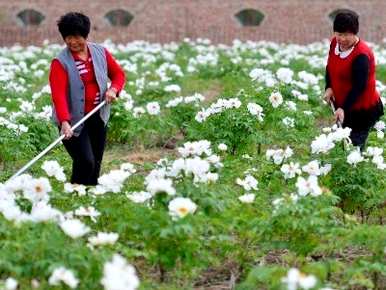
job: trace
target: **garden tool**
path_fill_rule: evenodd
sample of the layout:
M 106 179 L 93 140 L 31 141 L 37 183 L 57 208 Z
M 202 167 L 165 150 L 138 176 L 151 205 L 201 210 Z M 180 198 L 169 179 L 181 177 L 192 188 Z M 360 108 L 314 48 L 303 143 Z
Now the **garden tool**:
M 343 141 L 343 147 L 345 151 L 348 147 L 348 146 L 351 142 L 352 141 L 348 138 L 344 138 Z M 333 113 L 334 115 L 336 110 L 334 104 L 331 100 L 329 103 Z M 339 128 L 340 128 L 344 127 L 342 126 L 342 122 L 340 120 L 336 120 L 336 123 Z
M 18 171 L 8 180 L 10 180 L 18 176 L 24 172 L 30 167 L 37 161 L 46 154 L 60 142 L 64 139 L 65 135 L 63 133 L 60 137 L 50 144 L 50 145 L 34 158 Z M 77 128 L 96 112 L 106 104 L 106 101 L 102 101 L 101 103 L 97 105 L 94 109 L 87 114 L 73 126 L 70 128 L 74 131 Z

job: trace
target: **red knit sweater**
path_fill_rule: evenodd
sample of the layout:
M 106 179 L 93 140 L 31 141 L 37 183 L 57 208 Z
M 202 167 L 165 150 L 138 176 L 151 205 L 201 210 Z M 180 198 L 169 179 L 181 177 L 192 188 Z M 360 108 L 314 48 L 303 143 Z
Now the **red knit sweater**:
M 60 123 L 71 120 L 71 115 L 68 109 L 68 76 L 66 71 L 58 59 L 54 59 L 51 64 L 49 78 L 49 84 L 50 82 L 52 100 L 55 108 L 58 120 Z M 72 53 L 76 65 L 85 88 L 85 112 L 88 113 L 100 102 L 99 90 L 94 71 L 93 63 L 91 57 L 90 51 L 88 50 L 88 60 L 82 60 L 76 53 Z M 114 88 L 118 92 L 120 92 L 124 86 L 125 82 L 125 75 L 123 70 L 113 57 L 110 52 L 105 49 L 106 58 L 107 64 L 108 76 L 111 81 L 111 85 L 110 88 Z

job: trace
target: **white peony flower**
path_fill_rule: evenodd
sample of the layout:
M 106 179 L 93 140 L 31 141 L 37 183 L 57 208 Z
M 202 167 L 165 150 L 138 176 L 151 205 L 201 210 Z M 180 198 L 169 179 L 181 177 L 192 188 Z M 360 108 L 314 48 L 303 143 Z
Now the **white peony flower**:
M 302 276 L 302 274 L 299 280 L 299 286 L 303 289 L 309 289 L 314 288 L 317 282 L 316 277 L 312 275 Z
M 28 184 L 27 184 L 25 189 L 24 192 L 24 197 L 31 201 L 33 203 L 35 203 L 41 201 L 48 201 L 49 199 L 48 193 L 52 190 L 51 186 L 48 179 L 41 177 L 43 178 L 34 179 Z
M 100 212 L 97 211 L 94 207 L 90 206 L 86 208 L 82 206 L 75 210 L 75 215 L 77 216 L 81 216 L 90 217 L 90 219 L 94 222 L 96 222 L 96 218 L 100 216 Z
M 280 67 L 276 73 L 277 78 L 281 81 L 287 84 L 290 84 L 292 81 L 294 73 L 291 69 L 283 67 L 281 69 Z
M 284 175 L 284 178 L 287 179 L 293 178 L 297 175 L 300 175 L 301 173 L 300 167 L 299 163 L 296 163 L 290 162 L 290 164 L 285 164 L 281 167 L 281 171 Z
M 319 166 L 319 162 L 318 160 L 314 160 L 308 163 L 308 164 L 303 166 L 302 169 L 302 170 L 310 175 L 314 175 L 317 176 L 321 175 L 321 172 Z
M 183 97 L 178 97 L 177 98 L 170 100 L 165 106 L 166 108 L 175 107 L 176 107 L 185 100 L 184 99 Z
M 326 153 L 330 150 L 335 147 L 335 143 L 329 138 L 328 138 L 326 134 L 323 134 L 319 136 L 313 141 L 312 140 L 311 147 L 312 153 L 316 153 L 317 154 L 322 153 Z
M 96 186 L 94 187 L 96 188 L 91 189 L 91 193 L 93 193 L 95 195 L 102 195 L 106 193 L 107 193 L 107 189 L 104 186 L 98 185 Z
M 123 163 L 122 165 L 121 163 L 120 170 L 125 171 L 127 171 L 132 174 L 136 172 L 136 170 L 133 164 L 129 163 Z
M 48 281 L 49 284 L 54 286 L 59 285 L 61 281 L 62 282 L 72 289 L 74 289 L 78 286 L 79 281 L 75 276 L 72 271 L 67 269 L 64 267 L 59 267 L 54 270 Z
M 204 122 L 210 115 L 207 111 L 200 111 L 196 114 L 195 119 L 196 121 L 200 123 Z
M 186 168 L 186 164 L 185 159 L 181 158 L 174 160 L 172 164 L 171 168 L 168 173 L 167 175 L 171 177 L 178 177 L 181 172 L 185 172 Z
M 293 128 L 295 125 L 295 121 L 294 119 L 289 117 L 285 117 L 282 121 L 285 126 L 291 128 Z
M 272 201 L 272 205 L 274 206 L 274 210 L 277 210 L 282 205 L 285 200 L 284 198 L 277 198 Z
M 33 180 L 34 180 L 31 175 L 26 174 L 22 174 L 12 179 L 7 181 L 4 185 L 4 186 L 3 190 L 7 192 L 8 193 L 14 193 L 22 191 L 28 191 L 32 190 L 31 188 Z
M 210 141 L 205 140 L 201 140 L 199 141 L 191 142 L 187 142 L 183 144 L 183 147 L 179 147 L 178 150 L 179 154 L 183 157 L 196 156 L 200 156 L 204 154 L 208 156 L 212 154 L 211 145 Z
M 137 118 L 146 112 L 146 110 L 142 107 L 135 107 L 133 110 L 133 115 L 136 119 Z
M 313 74 L 309 73 L 305 71 L 300 71 L 298 74 L 299 79 L 300 79 L 304 82 L 310 85 L 317 85 L 318 83 L 318 77 Z
M 218 145 L 218 149 L 221 151 L 227 151 L 228 148 L 226 144 L 222 143 Z
M 374 128 L 378 131 L 384 131 L 386 128 L 385 122 L 383 121 L 378 121 L 374 126 Z
M 250 114 L 257 117 L 259 121 L 263 121 L 264 114 L 263 113 L 263 108 L 259 105 L 255 103 L 248 103 L 247 106 L 247 108 Z
M 106 262 L 104 266 L 103 274 L 103 278 L 101 279 L 101 283 L 105 290 L 136 290 L 139 286 L 139 280 L 136 274 L 135 268 L 131 265 L 127 263 L 127 262 L 123 257 L 118 254 L 115 254 L 110 262 Z
M 213 183 L 217 181 L 219 177 L 220 176 L 216 173 L 214 173 L 208 172 L 206 175 L 207 182 L 211 182 Z
M 93 246 L 109 245 L 113 245 L 118 240 L 119 236 L 117 233 L 112 233 L 98 232 L 96 236 L 89 237 L 88 239 L 89 243 Z
M 326 164 L 320 168 L 320 171 L 321 175 L 326 175 L 331 171 L 332 167 L 332 165 L 330 164 Z
M 166 178 L 167 172 L 165 168 L 156 168 L 158 169 L 154 169 L 146 176 L 145 180 L 145 184 L 148 184 L 151 180 L 156 179 L 162 179 Z M 164 165 L 163 162 L 168 162 L 165 160 L 162 162 L 161 163 L 162 159 L 158 162 L 158 165 L 162 165 L 166 166 L 166 163 Z
M 36 289 L 40 287 L 40 282 L 36 279 L 32 279 L 31 281 L 31 285 L 33 289 Z
M 286 277 L 282 278 L 282 282 L 286 284 L 288 290 L 295 290 L 299 287 L 303 289 L 310 289 L 315 287 L 317 282 L 316 278 L 312 275 L 306 275 L 302 273 L 297 269 L 295 268 L 291 268 L 288 272 Z
M 175 195 L 176 193 L 175 188 L 174 190 L 173 184 L 171 179 L 155 178 L 150 180 L 149 179 L 146 189 L 148 192 L 154 196 L 155 194 L 164 192 L 171 196 Z
M 292 90 L 291 93 L 299 100 L 304 101 L 308 101 L 308 95 L 304 94 L 303 94 L 300 92 L 296 90 Z
M 274 92 L 270 95 L 269 100 L 274 108 L 276 108 L 280 106 L 283 102 L 283 98 L 280 92 Z
M 52 161 L 45 161 L 41 167 L 46 173 L 47 175 L 51 177 L 55 177 L 58 181 L 64 182 L 66 179 L 63 169 L 59 164 L 57 161 L 56 161 L 50 160 Z
M 65 183 L 64 186 L 64 191 L 68 193 L 71 193 L 75 191 L 78 192 L 79 197 L 80 196 L 82 196 L 86 195 L 86 186 L 78 184 Z
M 295 102 L 291 101 L 286 101 L 285 104 L 287 109 L 291 111 L 297 111 L 297 106 Z
M 62 213 L 58 210 L 53 208 L 48 204 L 46 202 L 42 201 L 33 205 L 31 211 L 30 216 L 30 220 L 34 222 L 55 221 L 59 221 L 62 216 Z
M 253 176 L 249 175 L 247 175 L 244 180 L 237 178 L 236 183 L 241 186 L 247 191 L 254 190 L 258 190 L 258 182 Z
M 273 150 L 275 149 L 268 149 L 266 152 L 266 159 L 268 160 L 272 159 L 274 163 L 278 165 L 282 163 L 285 159 L 289 158 L 293 155 L 293 151 L 288 145 L 285 150 L 281 149 Z
M 381 156 L 377 156 L 373 158 L 372 162 L 377 165 L 377 168 L 381 170 L 385 170 L 386 168 L 386 163 L 384 163 L 384 158 Z
M 266 83 L 264 84 L 269 87 L 273 87 L 276 83 L 276 81 L 271 71 L 259 68 L 256 68 L 252 70 L 249 75 L 250 77 L 253 81 L 257 81 L 262 83 Z
M 235 108 L 239 108 L 242 104 L 240 100 L 237 98 L 225 99 L 222 98 L 218 99 L 216 103 L 211 104 L 210 108 L 204 109 L 203 109 L 197 113 L 195 118 L 196 120 L 197 121 L 201 123 L 206 120 L 209 116 L 223 112 L 225 110 Z
M 5 280 L 4 285 L 4 290 L 16 290 L 18 288 L 18 284 L 17 280 L 13 279 L 15 278 L 9 277 Z
M 28 101 L 22 101 L 20 105 L 20 110 L 27 113 L 27 112 L 31 112 L 35 109 L 33 103 L 32 103 Z
M 122 170 L 112 170 L 107 174 L 103 175 L 98 178 L 98 184 L 102 186 L 105 190 L 107 192 L 112 192 L 116 193 L 120 192 L 123 186 L 123 184 L 126 180 L 131 174 L 130 172 Z
M 169 209 L 169 213 L 172 217 L 174 219 L 182 218 L 189 214 L 193 214 L 196 210 L 197 209 L 197 205 L 192 201 L 188 198 L 178 197 L 169 202 L 168 209 Z
M 332 128 L 330 127 L 324 127 L 323 129 L 322 127 L 322 132 L 325 133 L 331 133 L 332 132 Z
M 207 161 L 212 164 L 215 165 L 220 163 L 220 157 L 217 155 L 213 154 L 209 156 L 206 158 L 206 162 Z
M 369 146 L 366 151 L 366 154 L 370 156 L 378 156 L 383 154 L 383 148 L 379 147 L 373 147 Z
M 141 192 L 133 192 L 129 194 L 126 195 L 129 199 L 135 203 L 143 203 L 147 201 L 152 198 L 153 195 L 151 193 L 143 191 L 139 191 Z
M 182 91 L 181 90 L 180 86 L 175 84 L 173 84 L 166 86 L 164 89 L 165 92 L 174 92 L 178 93 Z
M 79 220 L 75 219 L 69 219 L 60 223 L 60 226 L 64 233 L 74 239 L 81 237 L 86 234 L 90 231 L 90 228 L 88 227 Z
M 351 132 L 351 128 L 347 127 L 343 128 L 339 127 L 337 128 L 336 128 L 334 132 L 330 133 L 328 136 L 333 142 L 337 142 L 341 141 L 345 139 L 349 141 L 347 142 L 351 142 L 349 138 Z
M 298 190 L 298 194 L 301 196 L 305 196 L 309 194 L 313 196 L 318 196 L 322 194 L 322 191 L 318 184 L 318 181 L 317 176 L 312 175 L 307 178 L 309 179 L 305 179 L 302 177 L 298 177 L 297 181 L 296 186 Z
M 281 164 L 284 159 L 284 151 L 281 149 L 277 150 L 269 149 L 266 152 L 266 156 L 267 160 L 273 159 L 271 160 L 273 160 L 275 164 Z
M 355 165 L 361 162 L 365 160 L 364 159 L 359 150 L 353 150 L 347 157 L 347 162 L 352 165 L 357 166 Z
M 238 197 L 239 200 L 243 203 L 253 203 L 255 199 L 255 194 L 245 194 L 243 195 Z
M 147 104 L 146 107 L 148 114 L 153 115 L 158 115 L 160 112 L 160 106 L 158 102 L 151 102 Z

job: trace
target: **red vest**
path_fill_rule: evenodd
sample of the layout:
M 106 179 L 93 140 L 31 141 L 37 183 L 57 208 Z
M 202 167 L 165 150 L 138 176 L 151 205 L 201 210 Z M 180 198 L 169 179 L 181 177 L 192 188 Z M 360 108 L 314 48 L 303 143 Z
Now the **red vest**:
M 360 40 L 356 45 L 352 52 L 345 58 L 341 58 L 340 56 L 335 54 L 336 38 L 333 38 L 331 42 L 327 65 L 327 69 L 329 76 L 332 90 L 334 94 L 336 107 L 342 107 L 348 94 L 352 87 L 352 65 L 353 61 L 358 55 L 363 54 L 367 56 L 369 60 L 369 72 L 367 84 L 365 90 L 362 95 L 359 96 L 356 102 L 352 106 L 351 110 L 358 110 L 367 109 L 375 105 L 379 101 L 380 96 L 376 89 L 375 63 L 375 59 L 372 51 L 364 41 Z

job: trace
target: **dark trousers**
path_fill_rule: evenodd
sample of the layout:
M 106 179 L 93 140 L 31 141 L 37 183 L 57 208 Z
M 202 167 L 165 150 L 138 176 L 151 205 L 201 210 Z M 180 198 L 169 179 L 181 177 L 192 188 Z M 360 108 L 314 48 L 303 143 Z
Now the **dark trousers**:
M 73 162 L 72 167 L 71 183 L 87 185 L 96 185 L 100 172 L 101 165 L 106 139 L 107 128 L 97 112 L 86 121 L 85 122 L 83 129 L 78 137 L 71 137 L 70 139 L 62 141 L 64 146 L 71 157 Z
M 360 147 L 360 150 L 363 152 L 365 148 L 367 139 L 369 134 L 370 128 L 369 129 L 357 130 L 352 130 L 350 134 L 350 138 L 352 142 L 353 145 L 356 146 Z
M 364 151 L 369 133 L 371 129 L 374 125 L 380 118 L 384 114 L 383 105 L 380 99 L 373 107 L 365 110 L 348 111 L 350 112 L 345 113 L 345 119 L 342 127 L 348 127 L 352 129 L 350 136 L 350 138 L 354 146 L 359 146 L 362 152 Z

